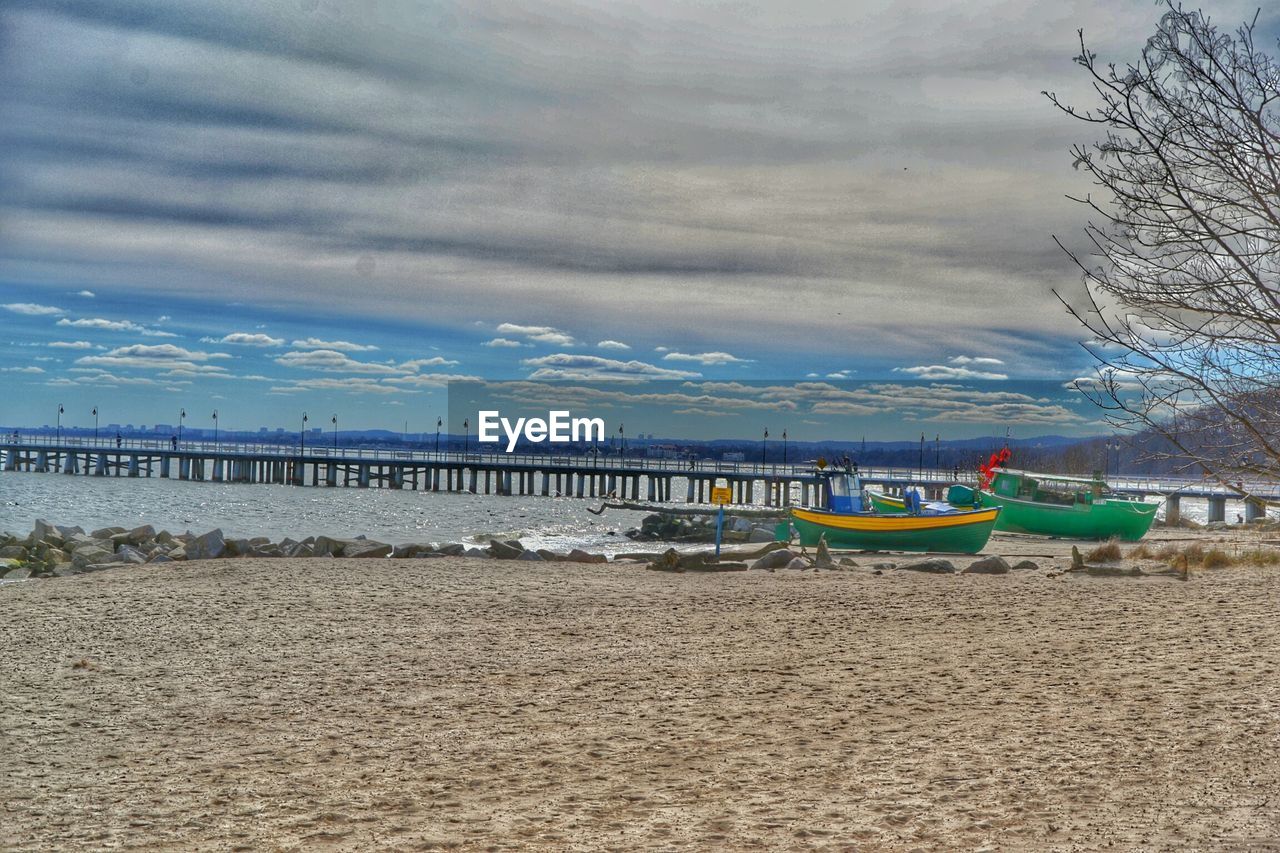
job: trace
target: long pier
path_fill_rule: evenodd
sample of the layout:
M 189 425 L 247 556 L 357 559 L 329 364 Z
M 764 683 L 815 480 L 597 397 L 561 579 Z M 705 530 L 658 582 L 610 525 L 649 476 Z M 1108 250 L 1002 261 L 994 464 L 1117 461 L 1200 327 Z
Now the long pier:
M 196 481 L 275 484 L 314 487 L 382 488 L 498 495 L 530 495 L 708 504 L 713 486 L 729 487 L 733 504 L 787 507 L 795 503 L 820 507 L 826 500 L 822 474 L 812 466 L 641 458 L 595 455 L 578 456 L 414 451 L 390 451 L 383 449 L 192 443 L 174 447 L 166 443 L 0 442 L 4 457 L 0 470 L 105 477 L 154 477 Z M 1177 516 L 1182 497 L 1207 499 L 1210 521 L 1224 521 L 1227 499 L 1245 500 L 1247 520 L 1264 516 L 1267 502 L 1280 502 L 1280 483 L 1241 483 L 1233 490 L 1214 482 L 1117 475 L 1110 480 L 1112 491 L 1137 497 L 1161 496 L 1169 519 Z M 863 482 L 894 495 L 915 487 L 932 499 L 941 498 L 951 483 L 976 481 L 973 472 L 923 468 L 915 469 L 860 469 Z

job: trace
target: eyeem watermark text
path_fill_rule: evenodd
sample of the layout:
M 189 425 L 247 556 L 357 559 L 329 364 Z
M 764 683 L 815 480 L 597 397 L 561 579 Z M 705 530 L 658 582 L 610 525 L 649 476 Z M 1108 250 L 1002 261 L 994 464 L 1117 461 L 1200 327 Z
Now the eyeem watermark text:
M 604 441 L 605 426 L 602 418 L 573 418 L 568 410 L 550 410 L 547 418 L 517 418 L 514 424 L 495 410 L 483 410 L 478 412 L 478 440 L 482 443 L 500 443 L 499 426 L 507 439 L 506 452 L 512 453 L 521 437 L 531 443 L 570 443 Z

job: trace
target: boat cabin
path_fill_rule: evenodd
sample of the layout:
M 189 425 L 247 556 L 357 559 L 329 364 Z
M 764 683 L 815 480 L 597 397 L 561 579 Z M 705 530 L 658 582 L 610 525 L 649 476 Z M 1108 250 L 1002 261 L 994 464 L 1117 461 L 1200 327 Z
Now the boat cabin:
M 989 489 L 994 495 L 1042 503 L 1060 504 L 1064 505 L 1102 503 L 1111 496 L 1111 490 L 1100 478 L 1090 479 L 1027 473 L 1022 471 L 996 469 Z
M 829 474 L 826 482 L 828 503 L 830 510 L 837 513 L 852 513 L 864 511 L 864 505 L 860 478 L 854 474 L 843 472 Z

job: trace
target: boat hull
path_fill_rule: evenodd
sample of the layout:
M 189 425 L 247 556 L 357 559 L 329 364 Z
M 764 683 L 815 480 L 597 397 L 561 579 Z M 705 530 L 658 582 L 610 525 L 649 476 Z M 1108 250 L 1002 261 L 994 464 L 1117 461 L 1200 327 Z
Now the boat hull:
M 846 514 L 806 508 L 793 508 L 791 512 L 792 521 L 798 532 L 801 545 L 808 547 L 816 546 L 823 534 L 829 547 L 861 550 L 966 553 L 976 553 L 986 545 L 1001 510 L 997 507 L 940 515 L 921 515 L 860 513 Z
M 984 490 L 979 493 L 982 506 L 1002 508 L 995 530 L 1060 537 L 1102 540 L 1116 538 L 1127 541 L 1139 541 L 1150 530 L 1158 505 L 1128 500 L 1108 500 L 1101 503 L 1060 505 L 1035 502 L 993 494 Z

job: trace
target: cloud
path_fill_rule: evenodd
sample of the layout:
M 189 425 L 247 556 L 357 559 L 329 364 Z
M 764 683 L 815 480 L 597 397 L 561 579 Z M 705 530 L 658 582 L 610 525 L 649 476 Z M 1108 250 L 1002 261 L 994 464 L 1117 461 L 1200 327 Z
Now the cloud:
M 63 314 L 66 313 L 64 310 L 53 306 L 48 306 L 30 303 L 10 303 L 1 305 L 0 307 L 14 313 L 30 316 L 39 316 Z
M 0 368 L 0 372 L 29 374 L 42 374 L 45 372 L 42 368 L 34 366 L 27 366 L 25 367 L 6 367 Z
M 254 333 L 235 332 L 226 335 L 220 339 L 202 338 L 201 341 L 207 343 L 232 344 L 260 347 L 277 347 L 283 345 L 284 340 L 261 333 Z
M 453 366 L 460 364 L 460 361 L 447 359 L 443 357 L 436 356 L 431 358 L 419 359 L 404 362 L 399 365 L 402 370 L 409 371 L 416 371 L 424 367 Z
M 403 371 L 391 365 L 362 362 L 353 359 L 343 353 L 333 350 L 319 349 L 321 350 L 292 351 L 274 359 L 276 363 L 286 367 L 329 372 L 381 374 L 392 375 Z
M 923 365 L 905 368 L 894 368 L 894 371 L 911 374 L 919 379 L 926 380 L 972 379 L 985 380 L 1004 380 L 1008 378 L 1007 374 L 975 370 L 965 367 L 956 367 L 944 365 Z
M 522 365 L 538 368 L 530 375 L 530 379 L 611 380 L 642 379 L 680 379 L 698 377 L 699 373 L 664 368 L 636 360 L 622 361 L 598 356 L 557 353 L 550 355 L 522 360 Z
M 959 355 L 949 359 L 950 364 L 965 365 L 971 364 L 999 366 L 1005 363 L 1003 360 L 992 357 L 972 357 L 963 355 Z
M 561 346 L 572 346 L 577 344 L 576 340 L 569 334 L 553 327 L 543 326 L 527 326 L 508 323 L 501 323 L 496 330 L 501 334 L 518 335 L 526 338 L 527 340 Z
M 602 340 L 597 343 L 596 348 L 612 350 L 629 350 L 632 348 L 625 343 L 614 340 Z
M 89 328 L 107 331 L 130 331 L 144 336 L 159 337 L 179 337 L 175 334 L 142 326 L 130 321 L 113 321 L 101 318 L 82 318 L 74 320 L 63 318 L 57 321 L 56 325 L 64 327 Z
M 77 350 L 92 349 L 94 345 L 87 341 L 53 341 L 47 345 L 52 348 L 75 349 Z
M 750 359 L 742 359 L 725 352 L 707 352 L 695 354 L 690 354 L 674 351 L 665 353 L 662 360 L 695 362 L 707 366 L 711 366 L 738 363 L 747 363 Z
M 482 343 L 481 346 L 487 347 L 504 348 L 512 348 L 525 346 L 518 341 L 502 337 L 498 337 Z
M 322 349 L 352 352 L 371 351 L 378 350 L 378 346 L 370 345 L 364 345 L 341 340 L 333 341 L 325 341 L 312 337 L 302 340 L 294 340 L 291 345 L 296 348 L 303 349 Z
M 87 290 L 81 290 L 76 293 L 76 295 L 87 298 L 95 298 L 96 294 L 92 291 L 85 289 Z

